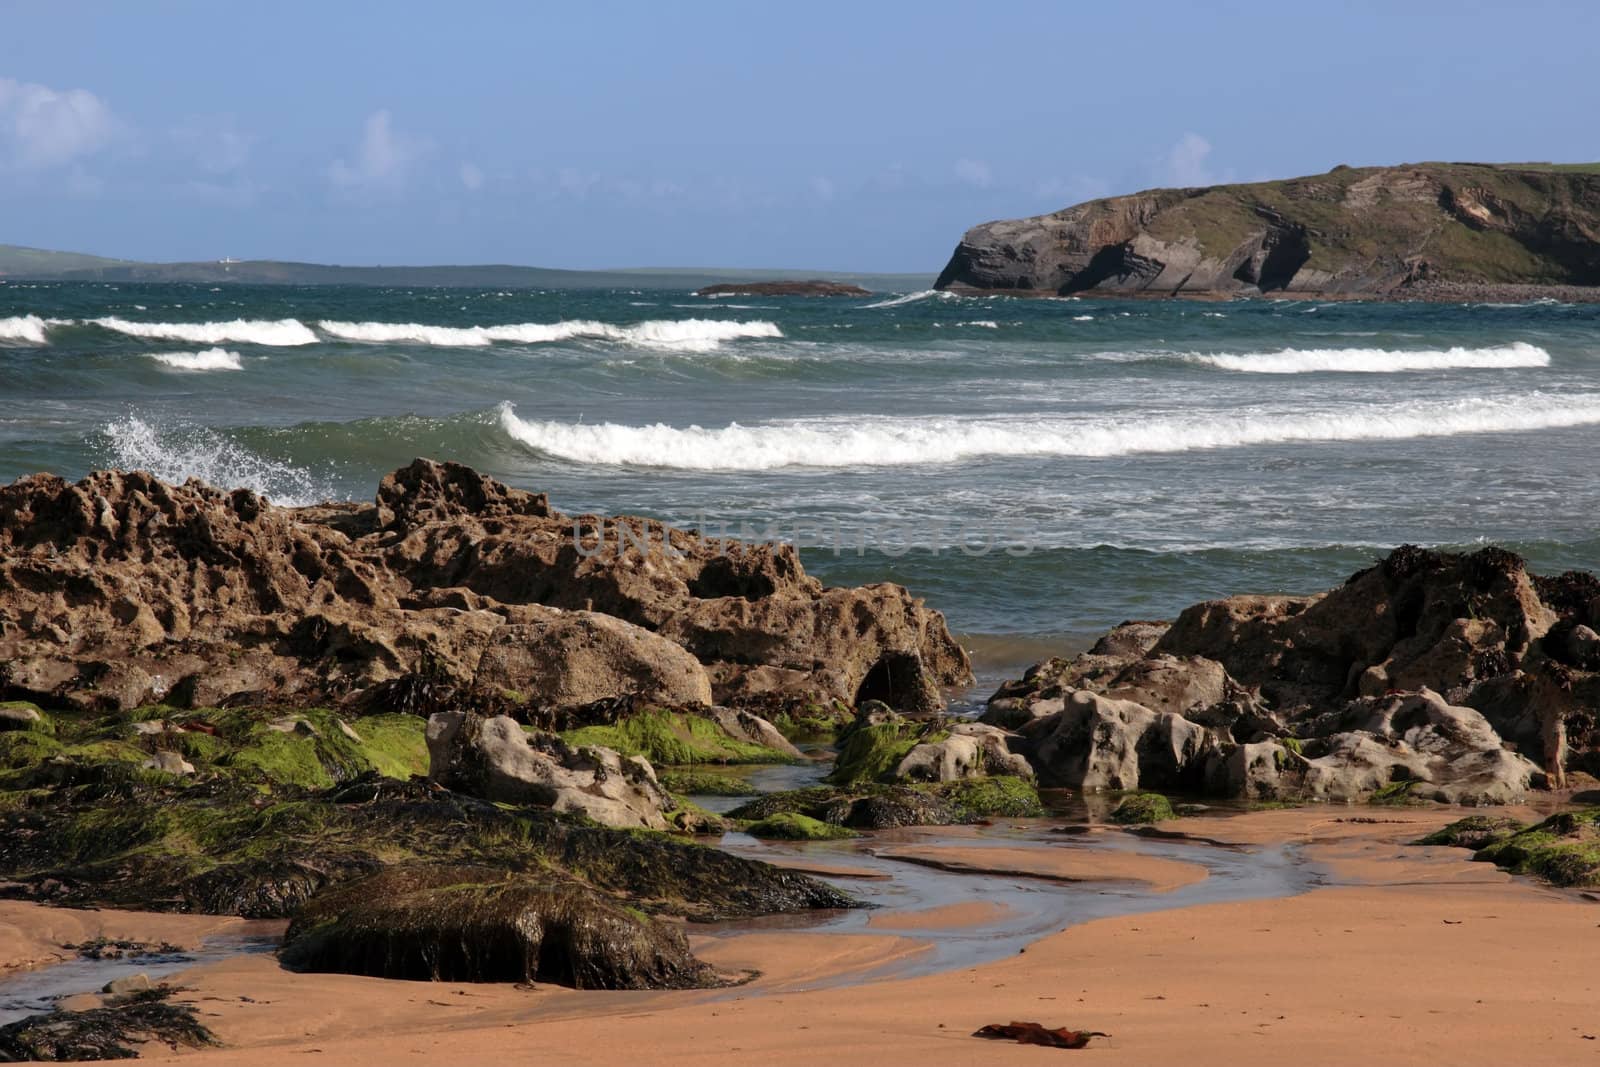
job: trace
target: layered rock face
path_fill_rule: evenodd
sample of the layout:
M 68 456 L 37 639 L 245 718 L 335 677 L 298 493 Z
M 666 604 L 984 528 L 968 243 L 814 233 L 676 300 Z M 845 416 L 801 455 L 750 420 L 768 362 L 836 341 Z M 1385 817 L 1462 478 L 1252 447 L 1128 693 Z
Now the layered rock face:
M 1567 767 L 1600 770 L 1594 729 L 1600 694 L 1594 627 L 1600 620 L 1600 580 L 1580 572 L 1549 579 L 1532 576 L 1518 557 L 1494 547 L 1458 556 L 1404 547 L 1333 591 L 1309 597 L 1238 597 L 1192 606 L 1171 625 L 1125 623 L 1084 655 L 1039 664 L 991 698 L 984 720 L 1019 732 L 1011 747 L 1029 757 L 1043 783 L 1085 789 L 1154 789 L 1267 799 L 1353 799 L 1380 794 L 1473 803 L 1512 803 L 1534 784 L 1562 785 Z
M 141 472 L 97 472 L 77 484 L 42 474 L 0 488 L 0 692 L 68 708 L 123 709 L 157 701 L 192 706 L 340 701 L 405 677 L 489 691 L 535 707 L 564 707 L 624 695 L 676 704 L 775 704 L 879 699 L 908 711 L 942 706 L 940 687 L 969 679 L 968 661 L 939 616 L 897 585 L 828 590 L 805 573 L 791 547 L 704 540 L 639 518 L 564 517 L 541 495 L 509 488 L 459 465 L 419 460 L 383 479 L 375 504 L 283 509 L 246 490 L 223 492 L 195 482 L 172 486 Z
M 966 232 L 937 282 L 936 287 L 1059 293 L 1250 294 L 1262 292 L 1425 295 L 1431 287 L 1466 285 L 1600 286 L 1600 167 L 1559 169 L 1534 165 L 1420 164 L 1383 168 L 1340 168 L 1323 175 L 1244 185 L 1158 190 L 1088 202 L 1046 216 L 986 223 Z

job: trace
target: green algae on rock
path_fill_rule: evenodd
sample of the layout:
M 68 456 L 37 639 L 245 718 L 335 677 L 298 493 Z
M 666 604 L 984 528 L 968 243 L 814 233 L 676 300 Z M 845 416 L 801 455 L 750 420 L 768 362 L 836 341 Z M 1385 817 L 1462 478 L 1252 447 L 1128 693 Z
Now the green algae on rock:
M 944 783 L 912 784 L 859 783 L 851 786 L 821 786 L 764 795 L 728 813 L 732 819 L 761 821 L 782 813 L 795 813 L 829 824 L 857 829 L 889 829 L 898 827 L 969 824 L 993 817 L 1034 817 L 1044 814 L 1037 791 L 1031 780 L 999 776 Z
M 646 707 L 612 724 L 587 726 L 564 732 L 562 737 L 573 746 L 601 746 L 628 755 L 643 756 L 655 766 L 728 763 L 785 763 L 794 760 L 790 754 L 736 736 L 714 719 L 695 710 Z
M 780 812 L 745 826 L 745 832 L 757 838 L 802 841 L 845 839 L 859 836 L 856 832 L 843 826 L 821 821 L 796 812 Z
M 656 913 L 715 920 L 811 908 L 853 907 L 853 900 L 822 882 L 662 833 L 615 830 L 540 809 L 507 807 L 450 792 L 419 779 L 397 781 L 372 772 L 334 789 L 311 791 L 284 786 L 269 794 L 250 784 L 219 777 L 203 780 L 128 778 L 116 764 L 108 775 L 32 795 L 23 804 L 0 807 L 0 877 L 17 884 L 12 892 L 60 904 L 206 912 L 264 918 L 291 916 L 322 889 L 398 864 L 471 864 L 580 882 Z
M 1125 824 L 1148 824 L 1174 819 L 1176 816 L 1167 797 L 1158 793 L 1140 792 L 1124 795 L 1117 806 L 1110 814 L 1110 819 L 1115 822 Z

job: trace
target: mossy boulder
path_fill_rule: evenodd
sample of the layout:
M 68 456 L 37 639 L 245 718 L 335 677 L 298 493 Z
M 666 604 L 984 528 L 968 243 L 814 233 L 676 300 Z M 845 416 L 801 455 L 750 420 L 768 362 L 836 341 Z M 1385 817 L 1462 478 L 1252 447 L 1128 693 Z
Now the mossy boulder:
M 299 911 L 286 934 L 282 958 L 292 968 L 395 979 L 470 982 L 547 982 L 583 989 L 680 989 L 721 984 L 713 970 L 694 958 L 681 931 L 609 899 L 586 885 L 477 867 L 394 867 L 320 894 Z
M 420 779 L 401 782 L 372 772 L 332 790 L 306 791 L 284 786 L 266 795 L 255 785 L 219 776 L 200 781 L 129 777 L 114 765 L 100 778 L 24 794 L 23 803 L 0 805 L 0 877 L 28 893 L 62 904 L 287 917 L 320 891 L 394 865 L 443 864 L 488 866 L 504 872 L 552 872 L 653 912 L 707 920 L 856 905 L 852 898 L 815 879 L 656 832 L 613 830 L 541 809 L 511 808 L 438 788 Z
M 0 790 L 67 784 L 101 774 L 111 764 L 146 765 L 168 752 L 193 766 L 197 777 L 224 777 L 251 782 L 265 789 L 279 785 L 322 790 L 372 771 L 402 779 L 428 770 L 423 722 L 411 715 L 377 714 L 347 719 L 332 710 L 315 708 L 289 711 L 267 708 L 183 709 L 153 706 L 122 713 L 53 712 L 49 717 L 50 731 L 0 731 Z
M 1176 817 L 1168 798 L 1162 794 L 1149 792 L 1125 794 L 1110 815 L 1112 821 L 1123 824 L 1151 824 L 1172 819 Z
M 802 841 L 843 839 L 859 836 L 856 832 L 845 827 L 825 822 L 794 812 L 781 812 L 750 824 L 745 828 L 745 832 L 757 838 Z
M 909 826 L 955 825 L 977 822 L 993 817 L 1030 817 L 1044 814 L 1037 791 L 1031 781 L 1017 778 L 995 777 L 954 782 L 915 785 L 866 783 L 843 787 L 822 786 L 765 795 L 730 812 L 729 818 L 759 821 L 784 813 L 796 813 L 821 822 L 856 829 L 887 829 Z
M 1557 814 L 1535 825 L 1492 840 L 1475 853 L 1475 859 L 1493 863 L 1512 872 L 1535 876 L 1559 886 L 1600 886 L 1600 808 L 1587 808 Z
M 48 734 L 55 732 L 51 720 L 34 704 L 24 701 L 0 701 L 0 732 L 28 731 Z
M 1415 843 L 1420 845 L 1460 847 L 1477 851 L 1511 836 L 1524 828 L 1523 824 L 1509 817 L 1498 815 L 1477 814 L 1458 820 L 1427 835 Z
M 834 770 L 827 778 L 828 783 L 844 786 L 865 783 L 890 781 L 897 765 L 918 745 L 936 743 L 949 737 L 949 730 L 943 723 L 932 720 L 910 720 L 895 716 L 883 721 L 860 721 L 840 737 L 839 751 Z

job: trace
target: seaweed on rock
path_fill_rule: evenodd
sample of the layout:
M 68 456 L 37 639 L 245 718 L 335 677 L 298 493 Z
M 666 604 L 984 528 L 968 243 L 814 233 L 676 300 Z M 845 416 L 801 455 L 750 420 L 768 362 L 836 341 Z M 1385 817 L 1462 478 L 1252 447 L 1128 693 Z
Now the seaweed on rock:
M 693 957 L 682 932 L 576 882 L 510 875 L 492 868 L 447 866 L 395 866 L 321 894 L 300 910 L 286 935 L 282 958 L 290 967 L 393 979 L 480 982 L 549 982 L 581 989 L 651 989 L 692 988 L 722 984 L 713 970 Z

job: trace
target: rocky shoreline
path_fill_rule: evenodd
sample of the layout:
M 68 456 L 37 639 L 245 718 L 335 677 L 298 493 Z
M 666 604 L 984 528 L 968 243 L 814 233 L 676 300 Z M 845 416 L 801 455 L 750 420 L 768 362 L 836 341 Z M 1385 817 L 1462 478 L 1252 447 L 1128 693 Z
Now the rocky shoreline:
M 281 959 L 295 970 L 451 982 L 541 982 L 587 989 L 712 989 L 750 978 L 702 960 L 680 923 L 856 908 L 860 902 L 821 878 L 706 846 L 730 830 L 775 840 L 816 841 L 1045 815 L 1047 797 L 1104 795 L 1113 822 L 1173 819 L 1175 799 L 1222 798 L 1247 804 L 1516 805 L 1600 770 L 1600 581 L 1583 572 L 1543 578 L 1499 548 L 1458 555 L 1404 547 L 1325 594 L 1239 597 L 1193 605 L 1172 622 L 1124 622 L 1079 656 L 1046 660 L 995 692 L 978 722 L 948 715 L 947 692 L 970 681 L 969 661 L 939 615 L 897 585 L 825 589 L 785 546 L 714 543 L 639 519 L 561 516 L 542 496 L 508 488 L 462 467 L 419 460 L 384 479 L 373 504 L 284 509 L 248 492 L 166 484 L 140 473 L 99 472 L 76 484 L 38 475 L 0 490 L 0 897 L 43 903 L 290 920 Z M 1558 823 L 1463 823 L 1435 843 L 1470 846 L 1501 866 L 1574 886 L 1600 882 L 1594 821 L 1583 814 Z M 814 764 L 796 740 L 832 749 L 803 788 L 752 796 L 737 767 Z M 749 797 L 722 816 L 699 805 L 714 793 Z
M 701 297 L 734 296 L 794 296 L 817 297 L 861 297 L 873 295 L 873 291 L 851 284 L 825 280 L 782 280 L 767 282 L 721 283 L 702 287 L 692 294 Z

